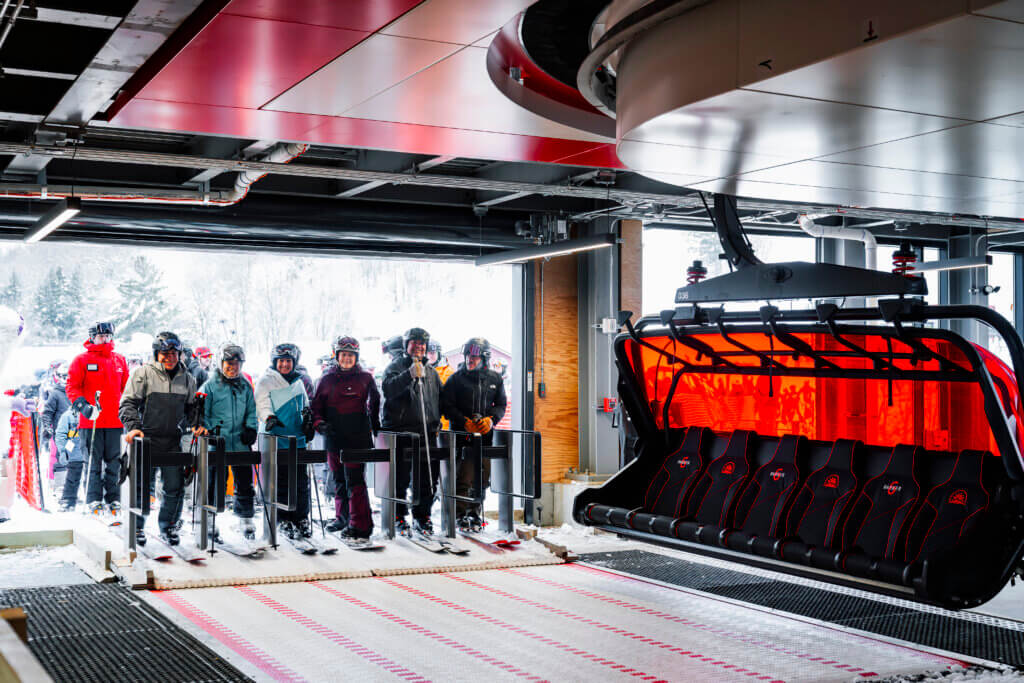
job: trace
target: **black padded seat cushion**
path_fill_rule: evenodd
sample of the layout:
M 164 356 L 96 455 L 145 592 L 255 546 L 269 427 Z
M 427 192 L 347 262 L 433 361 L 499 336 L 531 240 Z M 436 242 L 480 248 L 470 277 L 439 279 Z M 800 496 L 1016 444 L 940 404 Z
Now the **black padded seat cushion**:
M 845 536 L 847 540 L 845 548 L 852 553 L 847 559 L 846 568 L 859 574 L 863 564 L 871 559 L 902 560 L 905 550 L 906 538 L 921 491 L 915 475 L 915 463 L 923 450 L 916 446 L 898 445 L 892 449 L 885 471 L 866 482 L 854 505 L 847 523 Z M 866 555 L 867 561 L 856 558 L 857 554 Z
M 854 469 L 855 454 L 862 445 L 859 441 L 840 439 L 833 444 L 826 463 L 809 474 L 795 497 L 788 515 L 787 534 L 798 539 L 803 548 L 783 548 L 783 557 L 790 551 L 798 557 L 803 557 L 810 546 L 828 548 L 841 545 L 841 538 L 837 536 L 853 503 L 858 484 Z
M 734 509 L 750 472 L 750 458 L 752 442 L 756 435 L 753 431 L 738 430 L 733 432 L 724 453 L 710 462 L 704 472 L 695 484 L 689 500 L 686 518 L 702 525 L 715 525 L 724 529 L 730 525 Z
M 757 469 L 750 478 L 737 504 L 733 526 L 749 536 L 783 537 L 786 532 L 785 513 L 788 509 L 800 479 L 800 474 L 797 464 L 798 454 L 806 440 L 803 436 L 786 435 L 781 437 L 771 460 Z
M 687 430 L 680 446 L 669 453 L 652 479 L 645 492 L 643 507 L 645 511 L 675 518 L 680 516 L 685 509 L 686 501 L 694 483 L 703 472 L 707 463 L 706 452 L 714 438 L 714 433 L 709 429 L 701 427 L 691 426 Z
M 957 547 L 989 510 L 990 497 L 983 483 L 982 470 L 986 455 L 985 451 L 968 451 L 960 452 L 948 479 L 934 487 L 926 494 L 912 525 L 903 559 L 908 562 L 921 560 L 935 554 L 950 551 Z

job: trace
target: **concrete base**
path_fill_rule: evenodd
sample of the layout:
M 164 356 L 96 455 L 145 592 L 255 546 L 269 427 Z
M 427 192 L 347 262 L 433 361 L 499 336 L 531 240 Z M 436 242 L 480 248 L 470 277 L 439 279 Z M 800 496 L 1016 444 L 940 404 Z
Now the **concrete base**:
M 564 480 L 556 483 L 546 483 L 542 485 L 542 495 L 538 507 L 540 514 L 540 526 L 560 526 L 566 523 L 577 526 L 572 519 L 572 509 L 574 500 L 577 495 L 588 488 L 599 486 L 604 482 L 587 482 Z

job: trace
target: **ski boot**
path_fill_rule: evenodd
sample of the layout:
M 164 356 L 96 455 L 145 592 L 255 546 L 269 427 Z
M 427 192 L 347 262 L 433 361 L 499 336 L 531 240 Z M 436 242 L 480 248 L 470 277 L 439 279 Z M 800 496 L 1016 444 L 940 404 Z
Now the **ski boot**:
M 68 503 L 63 501 L 59 503 L 58 512 L 73 512 L 75 509 L 75 503 Z
M 372 534 L 372 529 L 362 530 L 356 529 L 350 526 L 346 526 L 339 534 L 343 539 L 351 541 L 368 541 Z
M 279 533 L 283 534 L 287 538 L 291 540 L 297 540 L 300 536 L 297 527 L 291 521 L 281 521 L 278 526 L 279 528 Z
M 396 520 L 395 527 L 396 533 L 400 535 L 408 537 L 410 534 L 410 528 L 409 524 L 405 518 L 401 518 Z
M 217 544 L 222 543 L 222 538 L 219 529 L 213 527 L 210 531 L 209 535 L 212 542 Z
M 180 532 L 180 531 L 183 527 L 184 522 L 183 519 L 178 519 L 180 520 L 176 521 L 172 528 L 175 532 L 176 533 Z
M 110 515 L 116 518 L 120 515 L 121 510 L 121 506 L 119 502 L 112 502 L 107 505 L 107 509 Z
M 147 537 L 144 530 L 140 528 L 136 530 L 136 535 L 135 540 L 137 546 L 145 546 L 147 541 Z
M 331 532 L 345 532 L 343 531 L 349 527 L 340 520 L 336 518 L 331 521 L 325 526 L 326 531 Z
M 301 539 L 308 539 L 312 537 L 312 529 L 308 519 L 305 518 L 296 523 L 298 534 Z
M 174 527 L 171 527 L 160 532 L 160 538 L 169 546 L 177 546 L 180 542 L 180 537 L 177 531 Z
M 458 519 L 457 523 L 459 529 L 468 533 L 479 533 L 482 529 L 482 520 L 474 513 L 467 513 Z
M 430 537 L 434 534 L 433 530 L 432 521 L 428 518 L 424 520 L 413 520 L 413 529 L 427 537 Z
M 255 540 L 256 532 L 256 528 L 252 519 L 247 518 L 239 519 L 238 529 L 243 537 L 248 540 Z
M 98 502 L 89 503 L 88 506 L 89 513 L 97 517 L 102 515 L 104 511 L 104 506 L 102 502 Z

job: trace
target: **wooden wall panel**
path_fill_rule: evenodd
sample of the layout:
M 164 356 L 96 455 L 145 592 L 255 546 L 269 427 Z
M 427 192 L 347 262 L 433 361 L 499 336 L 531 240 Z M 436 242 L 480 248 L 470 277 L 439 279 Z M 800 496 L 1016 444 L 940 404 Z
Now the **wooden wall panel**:
M 643 314 L 642 292 L 643 280 L 643 225 L 641 221 L 635 220 L 622 220 L 620 224 L 620 234 L 621 238 L 620 251 L 620 310 L 629 310 L 635 312 L 631 321 L 636 322 Z
M 542 479 L 544 483 L 560 481 L 569 467 L 577 467 L 579 463 L 579 411 L 578 287 L 577 256 L 567 255 L 538 263 L 536 270 L 535 333 L 535 429 L 541 432 L 543 447 Z M 546 389 L 545 398 L 539 398 L 536 387 L 543 378 Z

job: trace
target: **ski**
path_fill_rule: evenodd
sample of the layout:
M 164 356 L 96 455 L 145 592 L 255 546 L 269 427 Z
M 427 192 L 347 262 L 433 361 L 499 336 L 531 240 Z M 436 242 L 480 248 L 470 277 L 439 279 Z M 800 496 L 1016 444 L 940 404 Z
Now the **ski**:
M 147 543 L 143 545 L 136 544 L 136 550 L 142 555 L 148 559 L 163 562 L 168 562 L 174 557 L 174 553 L 168 546 L 158 539 L 155 539 L 147 534 Z
M 446 537 L 441 537 L 436 540 L 444 546 L 445 551 L 451 554 L 458 555 L 465 555 L 471 552 L 469 548 L 455 541 Z
M 336 545 L 329 545 L 318 539 L 311 537 L 310 538 L 302 539 L 311 544 L 316 550 L 318 552 L 325 555 L 331 555 L 337 553 L 339 549 Z
M 447 552 L 445 546 L 439 542 L 417 531 L 410 530 L 407 534 L 402 534 L 405 538 L 414 544 L 430 552 L 439 553 Z
M 495 536 L 483 531 L 476 532 L 462 529 L 459 529 L 459 533 L 465 537 L 481 544 L 485 544 L 504 549 L 513 549 L 514 546 L 520 544 L 520 540 L 511 534 L 503 536 Z
M 305 555 L 312 555 L 318 553 L 318 548 L 306 539 L 292 539 L 282 532 L 279 532 L 278 536 L 279 540 L 282 540 L 291 547 L 297 551 Z
M 488 552 L 500 555 L 510 548 L 501 546 L 480 538 L 472 532 L 465 531 L 460 529 L 458 533 L 468 540 L 482 548 Z
M 257 558 L 262 557 L 267 547 L 246 541 L 239 543 L 232 540 L 221 540 L 212 543 L 213 549 L 217 551 L 222 550 L 239 557 L 248 558 Z
M 147 546 L 154 541 L 158 544 L 163 546 L 171 551 L 183 560 L 192 564 L 196 564 L 206 559 L 203 551 L 191 543 L 180 542 L 176 545 L 169 545 L 157 535 L 147 531 L 146 534 L 148 539 Z
M 368 539 L 347 539 L 337 534 L 332 534 L 334 537 L 348 548 L 357 551 L 372 551 L 384 549 L 384 544 Z

